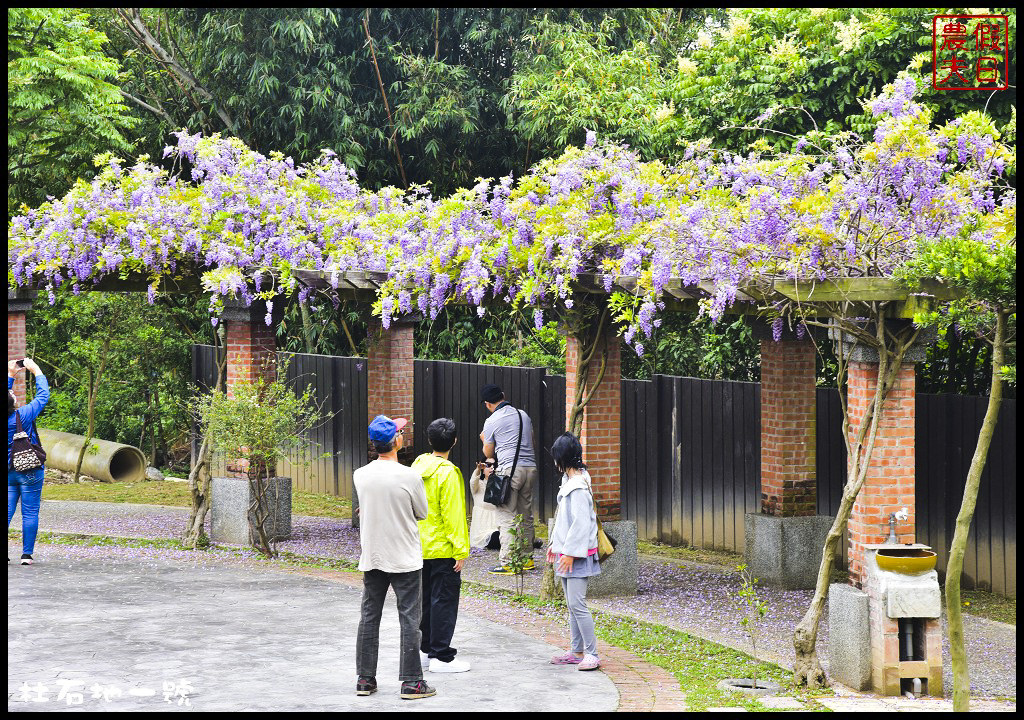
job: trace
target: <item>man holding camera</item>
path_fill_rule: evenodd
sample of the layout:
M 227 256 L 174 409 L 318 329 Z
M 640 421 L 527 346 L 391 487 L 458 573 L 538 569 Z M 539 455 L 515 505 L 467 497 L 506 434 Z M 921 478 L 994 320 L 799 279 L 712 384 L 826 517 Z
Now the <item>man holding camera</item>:
M 508 402 L 499 386 L 490 383 L 481 388 L 481 400 L 491 414 L 485 422 L 480 437 L 483 444 L 483 452 L 488 461 L 494 458 L 493 471 L 506 475 L 515 467 L 511 480 L 511 493 L 508 503 L 497 508 L 501 547 L 498 566 L 490 570 L 491 574 L 509 575 L 513 574 L 508 562 L 513 546 L 513 536 L 510 531 L 517 513 L 523 517 L 522 526 L 517 529 L 519 542 L 527 554 L 532 553 L 534 537 L 533 504 L 533 493 L 538 474 L 534 447 L 532 423 L 527 413 L 516 408 Z M 493 469 L 490 465 L 480 464 L 481 471 L 488 477 Z M 528 570 L 535 568 L 531 557 L 524 566 Z

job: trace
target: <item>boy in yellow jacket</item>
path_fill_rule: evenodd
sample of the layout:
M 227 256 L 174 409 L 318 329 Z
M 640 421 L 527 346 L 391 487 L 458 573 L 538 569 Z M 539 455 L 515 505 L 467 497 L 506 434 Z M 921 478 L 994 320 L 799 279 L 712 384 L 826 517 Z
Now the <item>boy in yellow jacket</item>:
M 463 476 L 460 470 L 447 458 L 458 437 L 454 422 L 448 418 L 438 418 L 427 427 L 427 437 L 433 452 L 418 456 L 411 467 L 423 477 L 428 504 L 428 516 L 418 523 L 423 553 L 422 585 L 423 601 L 421 620 L 421 665 L 425 671 L 455 673 L 470 670 L 470 663 L 455 659 L 456 650 L 451 647 L 457 616 L 461 584 L 461 571 L 469 552 L 469 536 Z

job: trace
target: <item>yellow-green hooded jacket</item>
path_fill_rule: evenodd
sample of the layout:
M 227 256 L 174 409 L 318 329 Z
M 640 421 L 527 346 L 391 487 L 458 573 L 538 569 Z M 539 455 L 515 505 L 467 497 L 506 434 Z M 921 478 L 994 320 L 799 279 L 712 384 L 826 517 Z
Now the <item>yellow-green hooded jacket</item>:
M 457 560 L 469 557 L 469 536 L 463 476 L 458 468 L 451 462 L 431 454 L 423 454 L 416 458 L 411 467 L 423 477 L 428 504 L 428 514 L 425 520 L 419 521 L 419 529 L 424 559 L 451 558 Z

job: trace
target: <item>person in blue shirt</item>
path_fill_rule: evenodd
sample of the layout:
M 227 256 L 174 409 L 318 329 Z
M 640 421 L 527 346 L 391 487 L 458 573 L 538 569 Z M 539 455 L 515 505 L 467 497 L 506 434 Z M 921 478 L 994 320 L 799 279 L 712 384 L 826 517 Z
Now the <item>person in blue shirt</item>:
M 47 380 L 36 363 L 28 358 L 22 362 L 25 369 L 31 371 L 35 375 L 36 391 L 35 398 L 26 405 L 18 407 L 18 401 L 12 390 L 15 377 L 20 368 L 17 361 L 10 361 L 8 365 L 9 416 L 8 421 L 8 528 L 20 498 L 23 524 L 23 553 L 21 557 L 21 565 L 31 565 L 33 551 L 38 529 L 38 520 L 44 473 L 43 466 L 26 472 L 17 472 L 11 468 L 11 445 L 16 429 L 16 415 L 20 417 L 22 426 L 34 444 L 41 444 L 34 422 L 49 400 L 50 394 Z

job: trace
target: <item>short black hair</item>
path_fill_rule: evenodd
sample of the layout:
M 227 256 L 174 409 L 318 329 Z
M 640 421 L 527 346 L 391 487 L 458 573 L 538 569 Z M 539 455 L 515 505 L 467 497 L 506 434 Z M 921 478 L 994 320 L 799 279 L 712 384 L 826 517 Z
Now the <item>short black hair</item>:
M 8 392 L 9 406 L 9 416 L 14 413 L 17 404 L 16 397 L 13 392 L 9 390 Z
M 427 428 L 427 436 L 429 444 L 434 451 L 441 452 L 446 452 L 450 450 L 455 443 L 458 433 L 454 422 L 451 418 L 437 418 L 429 424 Z
M 379 455 L 391 452 L 395 447 L 395 440 L 394 438 L 386 443 L 379 443 L 371 441 L 374 451 Z
M 585 469 L 586 465 L 582 462 L 583 449 L 579 439 L 570 432 L 565 432 L 554 441 L 550 451 L 558 470 L 564 473 L 568 468 Z

